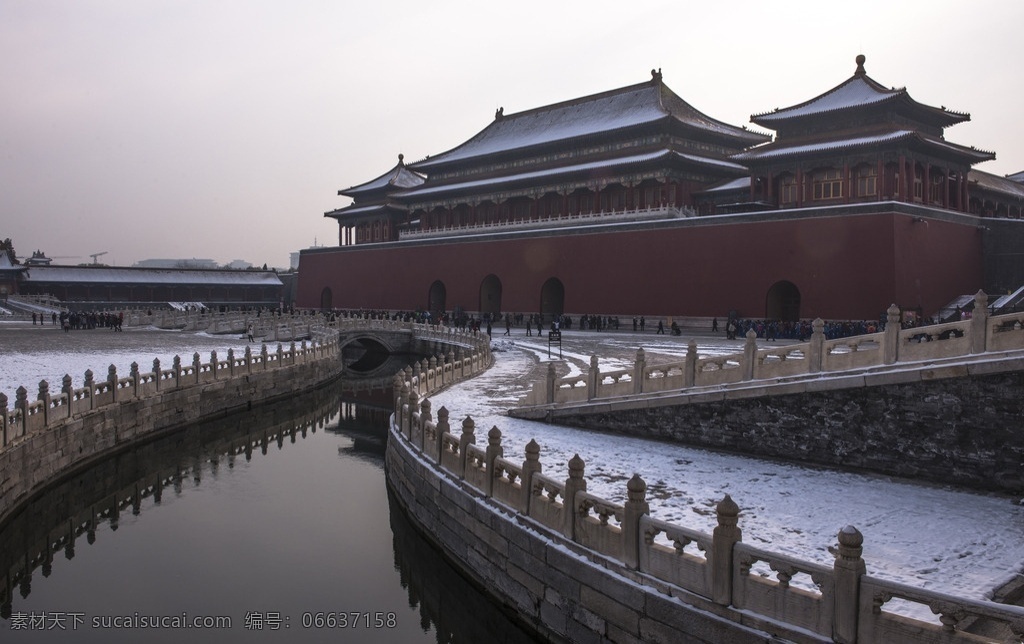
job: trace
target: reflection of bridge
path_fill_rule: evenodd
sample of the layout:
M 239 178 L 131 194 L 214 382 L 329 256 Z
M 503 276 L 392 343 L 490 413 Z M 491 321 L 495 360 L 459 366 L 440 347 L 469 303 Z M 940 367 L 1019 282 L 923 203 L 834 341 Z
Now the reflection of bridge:
M 146 505 L 160 505 L 165 489 L 180 493 L 185 482 L 192 486 L 198 485 L 205 475 L 216 476 L 221 465 L 232 468 L 236 459 L 251 460 L 254 450 L 266 455 L 272 444 L 280 449 L 322 426 L 338 412 L 336 390 L 323 388 L 280 402 L 213 421 L 198 423 L 173 435 L 147 443 L 103 461 L 49 490 L 31 503 L 0 532 L 0 616 L 10 618 L 15 590 L 23 597 L 30 595 L 33 571 L 41 568 L 44 578 L 51 575 L 55 558 L 72 559 L 83 535 L 89 546 L 95 542 L 98 527 L 105 522 L 116 531 L 122 513 L 140 514 Z

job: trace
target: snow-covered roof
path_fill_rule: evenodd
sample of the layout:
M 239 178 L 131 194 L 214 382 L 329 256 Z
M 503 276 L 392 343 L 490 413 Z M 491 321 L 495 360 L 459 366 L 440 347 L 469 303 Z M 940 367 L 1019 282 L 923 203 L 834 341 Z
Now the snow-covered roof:
M 492 187 L 520 182 L 528 182 L 540 179 L 551 179 L 561 176 L 590 171 L 638 164 L 658 160 L 684 160 L 700 165 L 710 165 L 736 172 L 748 172 L 744 166 L 727 160 L 681 153 L 666 149 L 662 149 L 654 152 L 624 157 L 619 157 L 569 166 L 562 166 L 536 171 L 451 184 L 428 186 L 401 193 L 395 196 L 404 199 L 415 199 L 452 192 L 488 186 Z
M 331 211 L 325 213 L 325 216 L 337 218 L 343 216 L 348 217 L 358 215 L 379 214 L 391 209 L 397 208 L 394 205 L 384 203 L 382 204 L 375 204 L 363 206 L 353 205 Z M 396 206 L 400 209 L 404 208 L 401 206 Z
M 277 274 L 271 271 L 198 270 L 178 269 L 155 269 L 120 267 L 88 267 L 54 266 L 35 266 L 25 273 L 23 278 L 26 282 L 110 284 L 116 283 L 127 284 L 141 284 L 255 286 L 279 287 L 283 285 Z
M 660 72 L 654 72 L 652 81 L 509 115 L 499 109 L 493 122 L 476 135 L 456 148 L 410 165 L 414 170 L 425 171 L 453 162 L 560 141 L 593 135 L 672 119 L 693 128 L 719 136 L 731 138 L 738 148 L 766 141 L 766 136 L 715 120 L 692 107 L 662 83 Z
M 751 178 L 748 176 L 730 180 L 720 183 L 700 192 L 703 193 L 728 192 L 740 190 L 749 190 L 750 186 Z
M 836 87 L 806 102 L 790 107 L 752 116 L 751 121 L 760 125 L 773 128 L 780 122 L 827 113 L 873 105 L 888 101 L 904 100 L 917 109 L 927 111 L 933 118 L 937 116 L 945 126 L 971 119 L 968 114 L 949 111 L 943 107 L 938 109 L 918 103 L 911 98 L 905 88 L 887 88 L 865 74 L 863 65 L 865 56 L 857 56 L 858 67 L 854 75 Z
M 996 156 L 992 153 L 951 143 L 942 139 L 911 130 L 900 129 L 894 131 L 868 135 L 814 141 L 805 143 L 789 144 L 778 141 L 735 154 L 730 158 L 741 161 L 767 159 L 832 151 L 844 149 L 875 145 L 913 139 L 934 146 L 971 158 L 974 163 L 992 159 Z
M 12 262 L 8 253 L 6 250 L 0 250 L 0 270 L 23 270 L 24 266 L 16 265 Z
M 979 188 L 996 192 L 1019 199 L 1024 199 L 1024 184 L 1015 181 L 1008 178 L 977 170 L 971 170 L 968 174 L 968 180 Z
M 384 190 L 390 187 L 399 189 L 410 188 L 420 185 L 425 181 L 424 177 L 408 169 L 404 163 L 404 155 L 400 154 L 398 164 L 380 176 L 367 182 L 338 192 L 339 195 L 354 197 L 361 196 L 365 194 Z

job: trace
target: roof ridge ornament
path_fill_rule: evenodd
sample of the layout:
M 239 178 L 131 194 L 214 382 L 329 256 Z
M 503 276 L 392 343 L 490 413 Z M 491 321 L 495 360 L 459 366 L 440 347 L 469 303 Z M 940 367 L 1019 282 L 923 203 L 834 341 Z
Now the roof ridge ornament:
M 862 54 L 858 54 L 855 60 L 857 67 L 855 72 L 855 76 L 862 76 L 866 75 L 864 64 L 867 58 Z
M 399 152 L 398 159 L 398 163 L 399 167 L 404 165 L 404 154 L 400 153 Z
M 502 120 L 504 117 L 503 111 L 504 107 L 498 107 L 495 113 L 495 120 L 498 121 Z
M 656 69 L 651 69 L 652 83 L 660 83 L 662 80 L 662 75 L 661 68 Z

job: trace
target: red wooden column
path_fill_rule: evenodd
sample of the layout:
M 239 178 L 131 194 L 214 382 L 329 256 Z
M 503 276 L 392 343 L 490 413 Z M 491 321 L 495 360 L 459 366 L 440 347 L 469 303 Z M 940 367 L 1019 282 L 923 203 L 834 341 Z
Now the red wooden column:
M 798 167 L 796 171 L 797 204 L 797 208 L 802 207 L 804 200 L 804 178 L 802 168 Z
M 877 161 L 876 180 L 876 196 L 875 194 L 876 201 L 881 201 L 885 186 L 884 163 L 881 157 Z
M 931 164 L 926 162 L 925 166 L 922 190 L 922 200 L 925 205 L 931 205 L 930 184 L 931 186 Z
M 901 154 L 899 160 L 899 201 L 910 201 L 909 194 L 910 187 L 909 184 L 909 175 L 907 171 L 907 161 L 904 155 Z

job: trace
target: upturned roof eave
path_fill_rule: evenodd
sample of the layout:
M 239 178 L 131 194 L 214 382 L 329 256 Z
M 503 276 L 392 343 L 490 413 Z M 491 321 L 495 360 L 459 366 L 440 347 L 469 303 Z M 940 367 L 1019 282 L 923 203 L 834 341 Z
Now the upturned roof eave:
M 888 138 L 881 136 L 861 141 L 845 139 L 807 144 L 780 146 L 774 143 L 730 156 L 730 160 L 750 166 L 762 162 L 766 163 L 776 159 L 784 159 L 796 156 L 809 156 L 818 157 L 830 155 L 842 150 L 858 150 L 883 145 L 914 143 L 935 147 L 962 157 L 965 162 L 972 164 L 994 159 L 995 153 L 964 146 L 946 141 L 925 136 L 915 131 L 907 131 Z
M 618 162 L 613 158 L 602 161 L 561 168 L 550 168 L 543 170 L 512 175 L 499 176 L 470 181 L 438 185 L 430 185 L 391 195 L 397 200 L 408 203 L 421 199 L 449 197 L 456 194 L 472 194 L 490 186 L 506 190 L 524 186 L 537 185 L 539 179 L 544 179 L 548 182 L 565 181 L 576 177 L 589 175 L 598 170 L 615 170 L 620 172 L 654 164 L 669 162 L 678 163 L 715 171 L 725 176 L 740 176 L 748 171 L 745 167 L 728 159 L 717 159 L 692 155 L 669 149 L 664 149 L 651 153 L 624 158 Z

